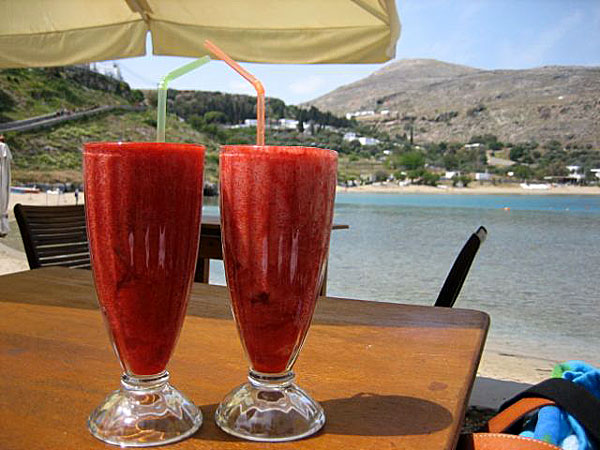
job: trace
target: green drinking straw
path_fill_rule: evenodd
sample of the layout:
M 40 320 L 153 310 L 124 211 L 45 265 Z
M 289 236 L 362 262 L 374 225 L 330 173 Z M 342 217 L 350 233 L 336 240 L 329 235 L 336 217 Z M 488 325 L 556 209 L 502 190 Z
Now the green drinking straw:
M 157 142 L 165 142 L 166 107 L 167 91 L 169 82 L 209 62 L 211 58 L 208 55 L 203 57 L 182 66 L 172 71 L 163 77 L 162 78 L 158 86 L 157 123 Z

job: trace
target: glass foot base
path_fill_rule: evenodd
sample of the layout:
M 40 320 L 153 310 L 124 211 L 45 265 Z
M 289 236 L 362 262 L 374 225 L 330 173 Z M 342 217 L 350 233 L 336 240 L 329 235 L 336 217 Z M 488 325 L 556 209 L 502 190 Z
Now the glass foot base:
M 325 423 L 325 415 L 322 407 L 305 392 L 293 383 L 294 377 L 293 372 L 276 377 L 250 372 L 249 382 L 231 391 L 219 406 L 215 414 L 216 423 L 222 430 L 234 436 L 249 440 L 270 442 L 287 441 L 299 439 L 312 435 L 321 429 Z
M 143 447 L 161 445 L 176 442 L 194 434 L 202 424 L 202 415 L 200 410 L 180 392 L 168 383 L 168 371 L 158 376 L 149 378 L 140 378 L 123 375 L 120 389 L 112 393 L 94 410 L 88 419 L 88 428 L 93 436 L 104 442 L 125 447 Z

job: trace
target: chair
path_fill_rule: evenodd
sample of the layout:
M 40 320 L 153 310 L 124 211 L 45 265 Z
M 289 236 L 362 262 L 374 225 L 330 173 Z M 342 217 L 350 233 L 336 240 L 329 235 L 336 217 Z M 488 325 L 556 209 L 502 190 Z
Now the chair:
M 85 213 L 83 205 L 71 206 L 33 206 L 18 204 L 13 208 L 21 235 L 30 268 L 34 269 L 47 266 L 64 266 L 74 268 L 91 269 L 90 257 L 86 231 Z
M 89 249 L 86 232 L 85 211 L 83 205 L 69 206 L 33 206 L 17 204 L 14 209 L 30 268 L 34 269 L 47 266 L 62 266 L 87 269 L 91 269 Z M 208 283 L 208 268 L 209 258 L 216 259 L 222 259 L 218 221 L 213 221 L 202 225 L 201 232 L 202 237 L 198 257 L 198 262 L 194 281 Z
M 476 232 L 471 235 L 457 257 L 442 287 L 434 306 L 445 307 L 452 307 L 456 300 L 468 273 L 477 252 L 480 246 L 485 240 L 487 236 L 487 229 L 481 225 Z
M 68 206 L 33 206 L 16 204 L 14 211 L 21 234 L 30 268 L 34 269 L 46 266 L 61 266 L 90 269 L 90 257 L 86 231 L 84 205 Z M 482 225 L 468 240 L 457 257 L 434 304 L 440 307 L 453 307 L 479 248 L 487 236 L 487 231 Z M 222 259 L 218 222 L 214 219 L 202 225 L 201 238 L 195 277 L 196 282 L 208 283 L 208 269 L 209 259 Z M 321 295 L 325 294 L 323 285 Z

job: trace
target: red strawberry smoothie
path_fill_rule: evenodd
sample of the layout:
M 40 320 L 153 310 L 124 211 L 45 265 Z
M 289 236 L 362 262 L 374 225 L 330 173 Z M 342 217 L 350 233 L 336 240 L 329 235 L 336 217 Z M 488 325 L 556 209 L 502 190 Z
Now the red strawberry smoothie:
M 198 145 L 162 143 L 87 143 L 84 149 L 85 210 L 94 278 L 99 302 L 114 347 L 127 374 L 141 376 L 154 375 L 164 371 L 174 348 L 183 322 L 197 258 L 203 188 L 204 148 Z
M 220 174 L 222 235 L 225 269 L 238 331 L 254 371 L 271 374 L 285 372 L 291 368 L 308 331 L 323 276 L 324 263 L 327 257 L 333 216 L 333 208 L 337 176 L 337 153 L 330 150 L 302 147 L 223 146 L 220 155 Z

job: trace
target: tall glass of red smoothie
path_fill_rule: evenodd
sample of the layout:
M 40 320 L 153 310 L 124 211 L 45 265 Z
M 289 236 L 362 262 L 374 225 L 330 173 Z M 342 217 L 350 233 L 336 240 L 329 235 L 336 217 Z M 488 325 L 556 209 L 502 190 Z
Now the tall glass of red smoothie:
M 294 384 L 292 368 L 307 334 L 324 274 L 332 223 L 337 173 L 337 153 L 330 150 L 305 147 L 247 146 L 223 146 L 220 155 L 220 197 L 223 252 L 227 282 L 231 298 L 231 304 L 238 331 L 250 365 L 249 382 L 233 390 L 221 403 L 216 413 L 217 424 L 225 431 L 235 436 L 258 441 L 285 441 L 301 438 L 317 432 L 325 423 L 325 415 L 320 405 Z
M 203 185 L 204 147 L 191 144 L 98 142 L 84 144 L 85 210 L 93 273 L 100 308 L 114 348 L 123 369 L 120 389 L 110 394 L 92 413 L 88 420 L 88 428 L 95 437 L 115 445 L 140 447 L 174 442 L 193 434 L 203 422 L 201 412 L 192 402 L 168 383 L 169 375 L 166 368 L 178 338 L 184 318 L 194 273 L 198 249 Z

